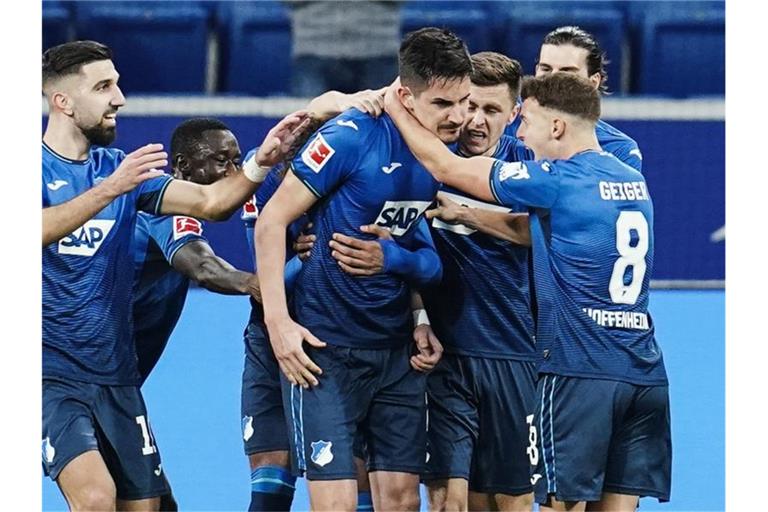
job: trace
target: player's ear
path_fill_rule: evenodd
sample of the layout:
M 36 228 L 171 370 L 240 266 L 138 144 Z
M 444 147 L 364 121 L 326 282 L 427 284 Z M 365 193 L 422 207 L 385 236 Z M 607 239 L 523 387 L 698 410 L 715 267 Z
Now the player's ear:
M 410 88 L 405 86 L 400 86 L 397 90 L 397 94 L 403 105 L 409 110 L 413 110 L 413 106 L 414 96 Z
M 600 73 L 598 71 L 590 76 L 589 75 L 589 80 L 592 84 L 595 89 L 598 89 L 600 85 L 602 78 Z
M 73 103 L 72 98 L 67 94 L 61 91 L 57 91 L 52 94 L 51 102 L 56 109 L 66 115 L 70 117 L 74 116 Z
M 515 104 L 508 119 L 507 124 L 511 124 L 517 117 L 520 111 L 520 105 L 516 104 Z
M 183 176 L 188 176 L 190 173 L 190 163 L 188 159 L 183 154 L 179 153 L 173 156 L 173 167 L 174 173 L 179 179 Z
M 559 140 L 563 135 L 565 131 L 566 126 L 566 122 L 564 119 L 555 117 L 557 118 L 553 118 L 551 126 L 551 135 L 553 139 Z

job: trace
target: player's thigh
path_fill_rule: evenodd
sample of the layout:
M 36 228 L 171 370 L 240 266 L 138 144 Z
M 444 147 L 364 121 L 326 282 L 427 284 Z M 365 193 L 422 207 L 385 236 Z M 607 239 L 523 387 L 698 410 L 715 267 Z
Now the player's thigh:
M 546 504 L 540 504 L 539 509 L 542 512 L 582 512 L 586 511 L 587 502 L 581 501 L 560 501 L 550 496 Z
M 356 437 L 358 433 L 358 425 L 365 416 L 376 383 L 377 368 L 353 354 L 353 349 L 329 344 L 321 349 L 308 349 L 308 354 L 324 371 L 318 378 L 320 385 L 307 389 L 291 384 L 281 375 L 285 413 L 289 428 L 288 434 L 292 467 L 298 473 L 305 473 L 308 480 L 327 480 L 356 479 L 357 473 L 354 461 Z
M 534 496 L 532 491 L 528 493 L 517 495 L 510 495 L 498 493 L 494 494 L 486 494 L 491 505 L 490 508 L 484 508 L 472 507 L 472 496 L 476 493 L 470 493 L 470 510 L 496 510 L 508 512 L 531 512 L 533 509 Z
M 467 374 L 478 391 L 479 415 L 479 434 L 473 455 L 469 489 L 477 493 L 498 494 L 512 497 L 529 495 L 532 491 L 530 465 L 530 459 L 527 453 L 530 434 L 529 421 L 534 409 L 536 400 L 536 370 L 534 362 L 472 357 L 467 360 Z M 519 501 L 525 502 L 525 496 Z
M 43 379 L 42 384 L 42 459 L 44 472 L 54 481 L 58 479 L 61 472 L 72 460 L 82 454 L 99 449 L 95 426 L 92 419 L 92 405 L 98 387 L 91 384 L 55 379 Z
M 115 482 L 118 499 L 129 501 L 158 497 L 171 492 L 164 474 L 159 450 L 155 441 L 145 404 L 138 387 L 126 386 L 101 386 L 94 409 L 100 450 Z
M 150 498 L 138 500 L 117 500 L 117 510 L 121 511 L 136 512 L 154 512 L 160 510 L 161 497 L 153 497 L 155 498 Z
M 369 471 L 397 472 L 412 473 L 418 475 L 423 473 L 426 456 L 426 375 L 412 369 L 409 362 L 411 345 L 409 343 L 399 348 L 365 352 L 377 352 L 376 357 L 381 357 L 383 362 L 380 377 L 380 383 L 370 404 L 364 426 L 369 459 Z
M 426 481 L 425 484 L 427 492 L 428 504 L 429 511 L 463 511 L 468 509 L 468 481 L 463 478 L 450 478 L 448 479 L 438 479 Z
M 244 335 L 245 352 L 241 391 L 241 423 L 245 455 L 252 455 L 265 452 L 282 451 L 287 454 L 289 447 L 287 427 L 283 406 L 279 367 L 273 353 L 263 324 L 249 323 Z
M 436 480 L 444 481 L 457 478 L 469 479 L 472 458 L 479 432 L 479 416 L 475 394 L 461 356 L 445 354 L 434 370 L 427 375 L 427 457 L 425 470 L 422 476 L 425 482 Z
M 638 496 L 605 492 L 604 492 L 601 501 L 587 504 L 586 510 L 590 511 L 611 512 L 634 512 L 637 508 L 639 500 Z
M 669 399 L 667 386 L 639 386 L 623 383 L 626 393 L 626 414 L 617 419 L 607 465 L 604 492 L 633 496 L 652 496 L 664 501 L 669 500 L 671 480 L 671 441 Z
M 276 466 L 288 469 L 290 468 L 290 461 L 289 452 L 286 450 L 261 452 L 248 455 L 250 469 L 253 470 L 259 467 L 266 466 Z
M 537 389 L 536 408 L 533 416 L 529 418 L 529 445 L 527 450 L 532 468 L 532 479 L 537 503 L 546 504 L 552 497 L 559 502 L 599 501 L 602 493 L 614 422 L 614 414 L 622 414 L 615 410 L 614 400 L 620 383 L 613 381 L 567 377 L 546 374 L 540 377 Z
M 374 510 L 391 511 L 418 511 L 420 506 L 419 483 L 419 475 L 414 473 L 387 471 L 373 471 L 369 474 Z
M 308 480 L 307 485 L 310 501 L 310 506 L 313 511 L 332 511 L 351 512 L 356 509 L 357 497 L 357 488 L 355 480 L 351 479 L 341 479 L 339 480 Z
M 98 451 L 91 450 L 80 454 L 69 461 L 61 470 L 56 481 L 71 510 L 115 510 L 116 490 L 115 485 L 103 459 Z

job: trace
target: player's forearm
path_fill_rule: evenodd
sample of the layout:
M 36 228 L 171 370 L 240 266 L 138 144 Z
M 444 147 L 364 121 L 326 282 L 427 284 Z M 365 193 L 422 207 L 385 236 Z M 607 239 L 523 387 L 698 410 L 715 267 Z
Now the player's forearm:
M 313 118 L 321 122 L 324 122 L 333 117 L 341 113 L 341 108 L 340 101 L 344 96 L 342 92 L 332 90 L 322 94 L 311 100 L 307 108 L 307 110 L 311 112 Z
M 237 270 L 219 257 L 214 256 L 203 259 L 200 264 L 193 279 L 201 286 L 211 291 L 222 294 L 233 295 L 245 295 L 252 294 L 251 286 L 258 285 L 256 276 L 250 273 Z
M 244 176 L 241 171 L 207 186 L 205 192 L 205 200 L 202 206 L 203 210 L 200 217 L 210 220 L 226 220 L 251 197 L 258 187 L 259 184 L 253 182 Z
M 42 209 L 43 226 L 42 245 L 44 247 L 65 237 L 84 224 L 107 206 L 119 195 L 102 183 L 66 203 Z
M 410 282 L 418 286 L 436 283 L 442 278 L 442 263 L 436 251 L 431 248 L 422 248 L 412 251 L 402 247 L 392 240 L 383 240 L 381 244 L 384 255 L 384 272 L 391 273 L 402 276 Z
M 255 235 L 256 251 L 258 255 L 258 269 L 257 269 L 265 315 L 265 322 L 270 322 L 289 316 L 286 299 L 284 279 L 286 232 L 286 223 L 272 222 L 270 218 L 262 216 L 256 224 Z M 264 210 L 267 216 L 268 210 Z
M 477 208 L 472 208 L 466 207 L 461 209 L 458 222 L 467 226 L 494 237 L 512 242 L 519 245 L 529 247 L 531 243 L 530 233 L 528 225 L 528 214 L 519 214 L 485 210 Z

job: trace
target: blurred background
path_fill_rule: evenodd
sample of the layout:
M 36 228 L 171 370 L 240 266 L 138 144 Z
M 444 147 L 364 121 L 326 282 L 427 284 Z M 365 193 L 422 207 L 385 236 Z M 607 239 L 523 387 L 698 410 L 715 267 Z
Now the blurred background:
M 560 25 L 577 25 L 592 33 L 608 56 L 608 95 L 603 100 L 603 118 L 636 140 L 643 154 L 643 169 L 654 201 L 656 246 L 650 306 L 671 379 L 674 455 L 672 502 L 664 506 L 643 499 L 643 510 L 722 510 L 724 506 L 724 462 L 725 46 L 725 1 L 482 1 L 412 0 L 396 2 L 370 1 L 47 1 L 43 1 L 42 49 L 70 40 L 91 38 L 111 46 L 127 105 L 120 112 L 116 147 L 129 151 L 149 142 L 169 143 L 174 126 L 188 117 L 213 116 L 225 122 L 239 139 L 243 155 L 257 144 L 279 117 L 306 105 L 308 98 L 332 88 L 345 92 L 388 85 L 396 74 L 396 56 L 402 34 L 428 25 L 450 28 L 465 40 L 471 52 L 494 50 L 521 61 L 525 73 L 533 73 L 543 35 Z M 182 510 L 245 510 L 248 502 L 248 471 L 239 433 L 239 381 L 242 368 L 242 331 L 248 315 L 247 300 L 193 290 L 167 352 L 144 389 L 153 427 Z M 244 229 L 236 213 L 228 222 L 206 224 L 205 232 L 216 252 L 241 269 L 251 270 Z M 43 480 L 44 509 L 51 511 L 66 508 L 54 484 Z M 307 508 L 303 486 L 297 495 L 295 510 Z

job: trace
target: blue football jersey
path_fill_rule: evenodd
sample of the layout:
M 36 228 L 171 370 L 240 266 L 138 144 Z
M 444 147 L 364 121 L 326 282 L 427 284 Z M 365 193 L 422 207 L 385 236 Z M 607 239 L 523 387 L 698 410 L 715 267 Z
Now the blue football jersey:
M 598 120 L 595 130 L 598 142 L 604 151 L 614 154 L 618 159 L 642 173 L 642 155 L 636 141 L 624 133 L 608 123 L 602 120 Z M 519 115 L 505 130 L 505 135 L 515 136 L 520 123 Z
M 431 222 L 433 238 L 443 265 L 443 277 L 439 285 L 422 289 L 422 295 L 433 329 L 447 352 L 472 356 L 526 360 L 534 360 L 536 356 L 533 336 L 534 331 L 529 284 L 529 249 L 475 230 L 461 224 L 448 224 L 435 217 Z M 454 188 L 443 186 L 441 190 L 451 199 L 466 206 L 488 210 L 528 212 L 526 208 L 516 204 L 510 208 L 488 203 Z M 532 153 L 517 139 L 503 135 L 493 157 L 503 161 L 513 162 L 532 158 Z
M 107 385 L 134 385 L 138 383 L 131 311 L 133 295 L 133 242 L 137 210 L 157 214 L 161 205 L 163 193 L 173 178 L 167 175 L 145 181 L 132 191 L 119 197 L 71 234 L 43 248 L 43 376 L 65 378 Z M 43 207 L 57 206 L 85 192 L 113 173 L 125 156 L 121 150 L 93 147 L 85 161 L 75 161 L 60 157 L 43 143 Z
M 500 204 L 521 203 L 533 208 L 530 218 L 538 312 L 537 335 L 537 351 L 541 358 L 540 372 L 579 377 L 612 379 L 642 385 L 665 385 L 667 380 L 661 351 L 655 339 L 653 322 L 648 311 L 649 287 L 654 255 L 653 207 L 643 175 L 605 151 L 584 151 L 567 160 L 514 163 L 495 162 L 490 173 L 491 190 Z
M 297 320 L 322 340 L 335 345 L 362 348 L 382 348 L 402 345 L 411 339 L 410 287 L 405 278 L 389 273 L 358 277 L 344 273 L 330 253 L 329 242 L 334 232 L 365 239 L 376 239 L 374 235 L 365 234 L 360 231 L 360 226 L 374 223 L 388 229 L 401 247 L 412 251 L 421 241 L 417 235 L 417 223 L 433 200 L 439 183 L 416 161 L 387 114 L 376 118 L 352 109 L 326 123 L 308 142 L 292 163 L 292 171 L 320 200 L 314 217 L 316 240 L 311 258 L 305 262 L 294 289 L 294 300 Z
M 137 346 L 165 346 L 181 314 L 186 298 L 189 285 L 189 279 L 174 269 L 171 264 L 177 251 L 190 242 L 207 240 L 202 236 L 203 226 L 199 220 L 185 216 L 153 216 L 140 212 L 137 217 L 134 255 L 135 271 L 133 312 L 134 324 L 134 336 Z

